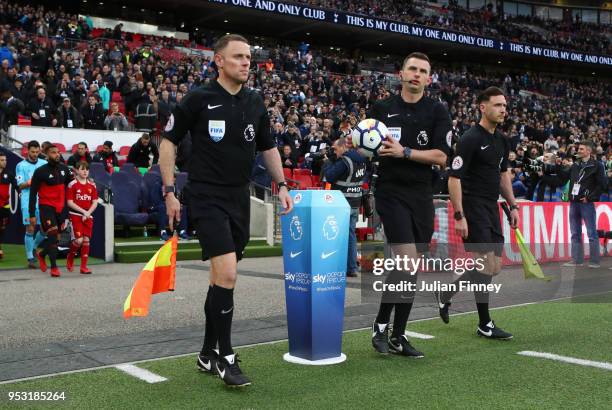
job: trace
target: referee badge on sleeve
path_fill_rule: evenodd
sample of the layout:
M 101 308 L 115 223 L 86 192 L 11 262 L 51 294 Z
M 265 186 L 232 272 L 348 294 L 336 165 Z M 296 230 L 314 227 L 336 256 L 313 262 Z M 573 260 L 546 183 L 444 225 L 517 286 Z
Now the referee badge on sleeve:
M 463 164 L 463 160 L 461 156 L 457 156 L 453 159 L 451 168 L 454 170 L 458 170 L 462 168 Z
M 208 125 L 208 131 L 211 139 L 215 142 L 219 142 L 224 137 L 225 131 L 225 120 L 209 120 Z

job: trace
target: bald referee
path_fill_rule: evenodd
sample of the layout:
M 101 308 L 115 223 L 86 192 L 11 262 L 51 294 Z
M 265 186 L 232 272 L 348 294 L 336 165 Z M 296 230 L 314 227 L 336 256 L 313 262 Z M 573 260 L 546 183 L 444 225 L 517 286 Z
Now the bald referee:
M 160 162 L 168 217 L 171 225 L 180 219 L 180 205 L 174 193 L 174 176 L 176 147 L 189 131 L 192 137 L 192 154 L 189 166 L 189 209 L 194 221 L 202 249 L 202 260 L 210 260 L 210 283 L 204 307 L 206 322 L 204 342 L 197 364 L 200 370 L 217 375 L 229 386 L 245 386 L 252 383 L 241 371 L 231 343 L 231 329 L 234 307 L 233 294 L 237 276 L 237 264 L 249 239 L 250 203 L 248 184 L 256 151 L 261 151 L 268 170 L 279 186 L 279 198 L 285 214 L 294 207 L 284 180 L 280 156 L 270 132 L 268 114 L 261 96 L 244 86 L 248 78 L 251 55 L 248 41 L 240 35 L 226 35 L 219 39 L 214 48 L 214 61 L 218 70 L 218 79 L 191 91 L 175 108 L 168 122 L 160 148 Z

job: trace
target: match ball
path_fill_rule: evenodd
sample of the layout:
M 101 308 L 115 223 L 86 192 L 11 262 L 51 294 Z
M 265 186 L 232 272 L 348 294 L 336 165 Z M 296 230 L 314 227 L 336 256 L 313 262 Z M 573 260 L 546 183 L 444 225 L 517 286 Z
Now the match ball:
M 373 119 L 364 119 L 354 129 L 351 135 L 353 146 L 357 148 L 361 155 L 368 157 L 372 157 L 376 155 L 378 151 L 382 146 L 383 141 L 388 132 L 387 127 L 380 121 Z

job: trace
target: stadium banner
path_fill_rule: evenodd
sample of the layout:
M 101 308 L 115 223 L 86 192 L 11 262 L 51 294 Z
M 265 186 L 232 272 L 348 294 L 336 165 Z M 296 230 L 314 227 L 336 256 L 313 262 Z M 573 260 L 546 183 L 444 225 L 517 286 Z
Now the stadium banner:
M 518 227 L 536 260 L 541 263 L 567 261 L 571 259 L 571 234 L 569 218 L 570 203 L 566 202 L 519 202 L 519 222 Z M 455 221 L 453 217 L 454 211 L 449 200 L 447 212 L 436 211 L 436 230 L 432 243 L 435 247 L 450 243 L 462 243 L 455 231 Z M 500 217 L 503 233 L 506 243 L 503 250 L 502 261 L 504 265 L 516 265 L 522 263 L 519 247 L 508 221 L 500 207 Z M 596 202 L 595 206 L 596 210 L 596 224 L 598 230 L 612 231 L 612 202 Z M 588 257 L 589 250 L 585 224 L 582 228 L 585 255 Z M 609 253 L 612 248 L 608 242 L 607 247 Z M 602 246 L 601 253 L 605 252 Z
M 350 218 L 350 208 L 341 191 L 305 190 L 295 190 L 290 192 L 295 204 L 292 212 L 281 217 L 283 258 L 289 346 L 289 354 L 285 356 L 285 360 L 296 363 L 321 364 L 331 364 L 343 361 L 346 357 L 341 353 L 348 246 L 348 234 Z
M 605 66 L 612 66 L 612 56 L 608 56 L 584 53 L 576 50 L 572 51 L 510 41 L 501 41 L 497 39 L 414 24 L 325 9 L 271 0 L 207 0 L 211 3 L 220 4 L 229 6 L 245 8 L 287 16 L 299 17 L 305 19 L 342 25 L 375 30 L 414 37 L 446 42 L 453 44 L 467 45 L 481 48 L 532 56 L 547 58 L 552 60 L 594 64 Z

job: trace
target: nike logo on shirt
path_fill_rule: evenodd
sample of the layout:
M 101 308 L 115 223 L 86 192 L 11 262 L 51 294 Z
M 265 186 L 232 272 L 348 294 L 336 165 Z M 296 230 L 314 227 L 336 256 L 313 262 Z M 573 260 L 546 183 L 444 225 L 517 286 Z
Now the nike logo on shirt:
M 486 150 L 484 149 L 488 148 L 489 145 L 487 145 L 479 147 L 482 149 L 480 150 Z
M 214 106 L 209 104 L 208 107 L 209 111 L 210 110 L 223 106 L 221 105 L 214 105 Z
M 327 253 L 323 252 L 321 253 L 321 257 L 322 259 L 326 259 L 337 252 L 338 251 L 332 251 L 334 252 Z
M 388 114 L 387 117 L 390 118 L 394 117 L 400 114 Z

